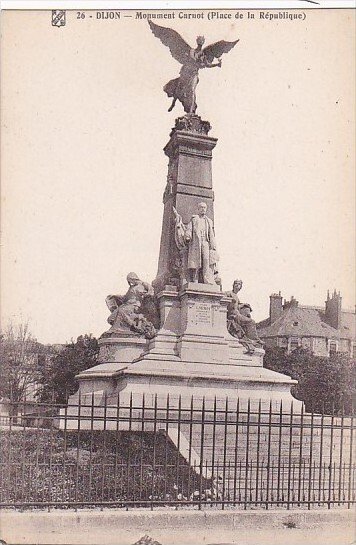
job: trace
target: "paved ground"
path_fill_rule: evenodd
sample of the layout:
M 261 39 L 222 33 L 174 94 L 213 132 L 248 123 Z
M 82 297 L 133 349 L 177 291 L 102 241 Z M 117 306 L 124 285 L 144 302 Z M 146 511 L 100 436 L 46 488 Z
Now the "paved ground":
M 101 510 L 80 510 L 76 513 L 70 510 L 17 512 L 5 509 L 0 516 L 1 537 L 10 545 L 132 545 L 146 534 L 162 545 L 309 545 L 349 545 L 356 543 L 355 534 L 355 511 L 345 509 L 305 511 L 241 511 L 236 510 L 222 511 L 211 511 L 133 510 L 128 512 L 119 509 Z

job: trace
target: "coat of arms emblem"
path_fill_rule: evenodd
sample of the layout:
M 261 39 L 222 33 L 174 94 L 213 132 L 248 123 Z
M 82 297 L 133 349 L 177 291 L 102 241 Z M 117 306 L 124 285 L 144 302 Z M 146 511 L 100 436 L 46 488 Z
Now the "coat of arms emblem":
M 61 27 L 61 26 L 65 26 L 66 22 L 66 14 L 65 10 L 52 10 L 52 26 Z

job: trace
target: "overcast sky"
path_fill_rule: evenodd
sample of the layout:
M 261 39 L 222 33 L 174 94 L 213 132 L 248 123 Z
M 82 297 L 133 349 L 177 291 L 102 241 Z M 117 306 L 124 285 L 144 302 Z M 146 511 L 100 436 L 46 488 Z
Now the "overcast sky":
M 162 196 L 166 182 L 167 158 L 162 151 L 175 118 L 183 113 L 181 105 L 168 114 L 170 101 L 162 91 L 163 84 L 179 74 L 179 65 L 155 37 L 144 20 L 125 17 L 111 21 L 96 18 L 96 12 L 86 12 L 86 19 L 77 19 L 77 11 L 67 12 L 67 25 L 62 28 L 51 27 L 51 11 L 31 12 L 6 12 L 2 17 L 3 36 L 2 59 L 3 136 L 2 141 L 2 322 L 29 320 L 32 333 L 42 342 L 65 342 L 84 333 L 99 335 L 108 328 L 105 295 L 126 292 L 126 273 L 134 271 L 147 282 L 156 276 L 163 209 Z M 223 286 L 227 291 L 236 277 L 244 280 L 241 300 L 251 303 L 256 321 L 268 316 L 269 294 L 281 290 L 283 297 L 295 296 L 302 304 L 324 305 L 327 288 L 341 290 L 344 308 L 354 306 L 354 96 L 354 13 L 350 10 L 312 10 L 304 21 L 268 21 L 257 18 L 233 19 L 216 21 L 177 18 L 159 23 L 177 29 L 192 46 L 197 35 L 205 34 L 207 44 L 221 39 L 241 41 L 223 60 L 223 68 L 201 71 L 197 93 L 199 114 L 214 126 L 210 134 L 219 139 L 213 154 L 213 180 L 215 195 L 215 225 Z

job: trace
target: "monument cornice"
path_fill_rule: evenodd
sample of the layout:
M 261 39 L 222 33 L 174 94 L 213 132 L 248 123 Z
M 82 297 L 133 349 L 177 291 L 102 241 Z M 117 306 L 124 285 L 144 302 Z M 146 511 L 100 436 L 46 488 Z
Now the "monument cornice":
M 213 285 L 196 283 L 192 282 L 187 283 L 189 284 L 184 285 L 179 293 L 180 298 L 185 295 L 190 295 L 205 296 L 209 298 L 214 298 L 219 299 L 226 298 L 225 294 L 220 288 L 217 284 Z
M 177 153 L 196 155 L 211 158 L 212 154 L 212 151 L 216 145 L 218 139 L 212 137 L 192 132 L 175 130 L 171 136 L 171 137 L 164 149 L 166 155 L 171 158 L 175 157 Z
M 191 186 L 192 185 L 178 183 L 176 187 L 176 191 L 182 193 L 182 194 L 193 195 L 203 198 L 213 198 L 214 196 L 214 192 L 210 188 Z
M 167 369 L 163 370 L 152 370 L 136 369 L 133 365 L 117 372 L 115 376 L 125 375 L 126 376 L 130 375 L 135 376 L 153 376 L 165 378 L 170 377 L 170 378 L 185 379 L 189 381 L 193 379 L 215 381 L 221 383 L 221 381 L 241 384 L 242 378 L 245 387 L 248 384 L 264 384 L 268 387 L 271 383 L 270 378 L 264 377 L 241 376 L 241 375 L 234 376 L 220 372 L 218 375 L 215 368 L 214 371 L 195 372 L 190 370 L 187 372 L 180 372 L 175 369 L 167 371 Z M 284 374 L 283 378 L 274 377 L 273 382 L 277 384 L 284 384 L 289 387 L 294 384 L 298 384 L 298 381 L 289 377 Z M 231 365 L 230 367 L 237 367 L 235 364 L 235 366 Z M 221 364 L 221 366 L 226 365 L 227 364 Z

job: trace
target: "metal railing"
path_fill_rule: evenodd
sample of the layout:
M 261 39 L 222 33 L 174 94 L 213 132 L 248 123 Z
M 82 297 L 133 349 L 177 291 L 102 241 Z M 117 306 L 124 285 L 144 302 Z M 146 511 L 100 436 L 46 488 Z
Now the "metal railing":
M 7 403 L 8 415 L 1 410 L 0 505 L 4 507 L 80 507 L 89 506 L 150 507 L 170 505 L 183 508 L 218 507 L 224 509 L 233 506 L 243 508 L 305 508 L 345 506 L 349 508 L 355 503 L 354 416 L 344 415 L 307 413 L 290 405 L 245 401 L 167 398 L 148 396 L 111 399 L 103 397 L 99 404 L 94 395 L 86 395 L 63 408 L 55 404 L 36 403 L 29 410 L 24 403 Z

